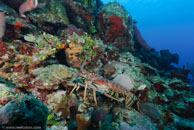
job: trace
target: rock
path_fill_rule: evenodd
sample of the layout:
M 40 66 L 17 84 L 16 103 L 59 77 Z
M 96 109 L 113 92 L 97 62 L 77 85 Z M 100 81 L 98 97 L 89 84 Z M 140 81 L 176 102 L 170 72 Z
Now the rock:
M 58 91 L 54 92 L 50 94 L 47 95 L 48 100 L 47 101 L 47 105 L 48 103 L 49 110 L 53 110 L 56 106 L 57 104 L 61 103 L 63 99 L 66 95 L 66 91 Z
M 27 33 L 32 32 L 36 32 L 37 30 L 36 31 L 37 27 L 36 26 L 30 23 L 30 21 L 22 19 L 23 18 L 18 18 L 11 15 L 8 17 L 6 17 L 6 28 L 4 37 L 10 41 L 11 40 L 17 40 L 21 39 L 19 40 L 23 39 L 23 36 Z
M 81 29 L 76 28 L 76 26 L 75 26 L 71 24 L 66 27 L 68 28 L 60 28 L 58 31 L 58 35 L 62 36 L 62 37 L 66 36 L 70 36 L 74 34 L 72 33 L 75 33 L 80 36 L 83 35 L 84 35 L 84 31 Z
M 159 111 L 158 111 L 156 106 L 154 104 L 148 103 L 139 102 L 139 108 L 142 113 L 146 115 L 152 119 L 160 120 L 158 119 L 160 119 L 160 115 Z
M 1 125 L 18 126 L 32 126 L 41 127 L 38 129 L 46 129 L 46 122 L 48 114 L 48 110 L 47 107 L 38 100 L 33 97 L 27 96 L 26 96 L 22 98 L 18 98 L 10 102 L 0 109 L 0 123 Z
M 66 94 L 67 92 L 65 91 L 59 90 L 56 92 L 54 92 L 48 95 L 47 97 L 48 101 L 46 103 L 50 111 L 54 111 L 58 116 L 59 117 L 65 119 L 70 118 L 72 119 L 76 115 L 78 103 L 78 100 L 74 94 L 70 95 L 72 96 Z
M 141 63 L 141 72 L 144 76 L 149 77 L 154 76 L 158 76 L 159 75 L 156 69 L 154 68 L 148 64 L 143 63 L 142 65 Z
M 91 121 L 96 124 L 99 125 L 99 123 L 103 123 L 106 119 L 107 115 L 107 111 L 103 109 L 100 109 L 96 111 L 92 114 Z
M 133 51 L 134 47 L 133 49 L 132 35 L 130 27 L 132 25 L 131 20 L 131 18 L 127 11 L 125 10 L 123 6 L 116 2 L 111 3 L 111 2 L 102 7 L 98 14 L 99 19 L 99 23 L 100 27 L 99 26 L 100 34 L 101 38 L 104 39 L 105 42 L 112 42 L 113 45 L 117 47 L 121 50 L 129 50 Z
M 65 52 L 66 52 L 67 61 L 69 65 L 73 67 L 80 68 L 82 64 L 82 61 L 81 63 L 79 55 L 83 49 L 82 45 L 81 44 L 77 44 L 73 42 L 72 41 L 69 45 L 69 49 L 68 47 Z
M 158 93 L 164 93 L 167 89 L 167 88 L 164 83 L 160 82 L 156 83 L 154 83 L 153 86 L 155 88 Z
M 118 129 L 118 127 L 113 126 L 113 116 L 110 114 L 108 114 L 106 120 L 105 121 L 101 126 L 100 130 L 111 130 Z
M 70 110 L 67 102 L 62 102 L 58 104 L 57 104 L 54 110 L 55 113 L 57 113 L 57 115 L 63 118 L 64 119 L 65 119 L 69 118 L 70 114 Z
M 56 125 L 52 125 L 49 129 L 48 127 L 47 130 L 68 130 L 68 127 L 66 126 L 61 126 L 57 127 Z
M 19 11 L 19 8 L 21 4 L 25 2 L 25 0 L 12 0 L 6 1 L 8 0 L 2 0 L 3 2 L 9 6 L 17 11 Z
M 173 54 L 169 52 L 171 51 L 167 50 L 161 50 L 160 53 L 159 61 L 159 65 L 160 69 L 167 70 L 169 70 L 171 67 L 172 69 L 171 64 L 172 63 L 178 64 L 179 60 L 179 55 L 177 54 Z
M 65 24 L 67 23 L 68 25 L 68 19 L 66 15 L 66 11 L 64 6 L 63 5 L 61 1 L 54 1 L 52 0 L 49 2 L 44 1 L 42 4 L 43 6 L 44 7 L 39 10 L 37 10 L 31 13 L 30 16 L 33 20 L 43 23 L 46 22 L 54 24 L 55 23 Z
M 104 75 L 109 78 L 114 74 L 116 70 L 115 66 L 118 65 L 119 66 L 120 65 L 121 66 L 126 64 L 122 64 L 124 63 L 113 61 L 115 62 L 112 62 L 108 64 L 105 65 L 103 69 Z
M 104 46 L 102 41 L 97 39 L 95 39 L 85 33 L 86 34 L 82 35 L 81 36 L 76 33 L 73 33 L 73 35 L 69 35 L 68 38 L 68 47 L 65 51 L 68 65 L 69 65 L 76 68 L 80 68 L 84 60 L 87 59 L 87 63 L 86 61 L 84 68 L 85 67 L 89 65 L 92 67 L 90 68 L 95 68 L 97 64 L 98 63 L 100 58 L 103 56 L 104 52 Z
M 66 9 L 67 9 L 67 14 L 71 23 L 72 24 L 76 25 L 78 28 L 82 28 L 85 32 L 96 33 L 97 29 L 96 28 L 96 16 L 95 16 L 97 11 L 99 7 L 99 6 L 95 3 L 99 1 L 97 0 L 69 0 L 67 1 L 68 0 L 64 1 Z
M 40 28 L 46 32 L 53 33 L 57 32 L 57 28 L 58 30 L 59 26 L 63 26 L 62 27 L 69 24 L 69 20 L 66 13 L 66 9 L 62 1 L 56 1 L 52 0 L 50 1 L 40 1 L 39 5 L 36 10 L 34 10 L 29 12 L 28 16 L 34 23 L 38 23 L 39 28 Z
M 63 82 L 65 80 L 74 78 L 73 77 L 73 75 L 74 73 L 72 69 L 67 67 L 68 66 L 63 65 L 59 65 L 53 64 L 54 65 L 50 65 L 44 68 L 40 68 L 36 69 L 32 72 L 34 76 L 36 76 L 37 77 L 33 80 L 32 80 L 31 84 L 35 85 L 37 87 L 35 88 L 44 89 L 49 89 L 47 90 L 57 89 L 59 84 Z
M 113 109 L 115 120 L 118 120 L 120 123 L 120 130 L 156 130 L 155 125 L 146 117 L 140 114 L 140 113 L 133 109 L 129 110 L 124 109 L 120 108 L 115 108 Z
M 5 84 L 0 83 L 0 108 L 1 106 L 1 105 L 5 105 L 6 104 L 10 101 L 16 97 L 16 92 L 15 92 L 9 88 L 7 88 L 9 87 Z
M 11 15 L 18 16 L 17 12 L 13 9 L 9 7 L 6 3 L 7 2 L 11 2 L 12 1 L 12 2 L 17 0 L 10 0 L 10 1 L 3 0 L 1 1 L 0 2 L 0 10 L 1 10 L 7 14 Z M 20 0 L 18 0 L 18 1 L 19 1 Z M 21 0 L 21 1 L 22 1 L 23 0 Z M 4 2 L 3 3 L 3 1 L 4 1 Z
M 182 102 L 180 100 L 178 101 L 174 101 L 174 102 L 170 104 L 170 108 L 172 111 L 172 112 L 181 117 L 186 118 L 193 118 L 194 116 L 194 111 L 189 105 L 189 104 Z
M 76 121 L 70 121 L 68 124 L 68 129 L 71 130 L 77 130 L 78 128 L 78 123 L 77 125 Z
M 142 124 L 137 123 L 135 126 L 131 126 L 125 122 L 121 122 L 120 125 L 120 130 L 150 130 L 150 128 L 147 128 Z
M 121 122 L 120 125 L 120 130 L 131 130 L 131 129 L 130 125 L 124 122 Z
M 193 130 L 194 128 L 194 123 L 193 118 L 188 119 L 177 117 L 179 116 L 175 116 L 175 120 L 176 118 L 174 125 L 175 128 L 173 129 L 182 130 Z

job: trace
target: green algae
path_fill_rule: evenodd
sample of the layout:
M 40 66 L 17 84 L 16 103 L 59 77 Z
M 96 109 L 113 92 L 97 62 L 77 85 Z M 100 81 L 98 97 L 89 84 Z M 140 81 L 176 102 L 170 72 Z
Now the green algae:
M 57 117 L 52 113 L 51 112 L 48 116 L 47 121 L 47 125 L 52 125 L 59 126 L 59 123 Z

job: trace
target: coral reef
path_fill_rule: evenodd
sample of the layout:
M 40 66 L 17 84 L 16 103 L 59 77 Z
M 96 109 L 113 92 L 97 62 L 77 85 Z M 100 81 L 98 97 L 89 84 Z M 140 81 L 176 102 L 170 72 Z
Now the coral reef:
M 113 3 L 109 3 L 101 8 L 101 9 L 98 14 L 99 18 L 99 34 L 101 37 L 106 43 L 111 42 L 111 44 L 117 47 L 121 50 L 128 50 L 132 51 L 134 50 L 134 46 L 132 40 L 132 34 L 130 26 L 132 26 L 131 18 L 130 16 L 124 8 L 123 6 L 115 2 Z
M 39 126 L 43 129 L 54 130 L 52 129 L 61 130 L 73 129 L 84 130 L 89 129 L 108 130 L 119 129 L 124 130 L 128 129 L 139 130 L 153 130 L 158 129 L 162 130 L 175 129 L 193 129 L 194 105 L 194 99 L 192 88 L 188 83 L 188 74 L 193 75 L 193 64 L 185 68 L 177 68 L 172 66 L 171 63 L 178 64 L 179 55 L 175 54 L 171 54 L 169 50 L 161 50 L 160 54 L 150 47 L 142 37 L 135 24 L 136 22 L 124 8 L 124 7 L 115 1 L 104 5 L 100 0 L 25 0 L 2 0 L 0 3 L 0 10 L 4 10 L 0 14 L 0 89 L 0 129 L 4 126 Z M 19 17 L 25 14 L 26 18 Z

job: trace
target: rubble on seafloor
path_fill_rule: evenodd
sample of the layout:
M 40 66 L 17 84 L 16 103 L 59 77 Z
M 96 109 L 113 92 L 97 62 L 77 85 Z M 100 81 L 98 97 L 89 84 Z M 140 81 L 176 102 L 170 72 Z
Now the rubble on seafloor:
M 172 54 L 167 50 L 161 51 L 162 55 L 160 56 L 145 43 L 140 43 L 143 41 L 139 33 L 135 32 L 134 27 L 136 22 L 124 8 L 124 7 L 116 2 L 109 3 L 104 5 L 100 0 L 39 0 L 36 8 L 30 7 L 22 11 L 25 17 L 20 17 L 21 4 L 25 2 L 24 0 L 2 0 L 0 3 L 0 9 L 5 14 L 0 17 L 0 21 L 6 21 L 6 25 L 0 26 L 0 128 L 7 126 L 37 126 L 37 129 L 60 130 L 88 130 L 92 129 L 97 130 L 145 130 L 194 129 L 194 97 L 191 91 L 191 87 L 186 81 L 188 72 L 179 68 L 174 68 L 169 64 L 174 63 L 178 63 L 178 54 Z M 180 69 L 183 73 L 175 72 Z

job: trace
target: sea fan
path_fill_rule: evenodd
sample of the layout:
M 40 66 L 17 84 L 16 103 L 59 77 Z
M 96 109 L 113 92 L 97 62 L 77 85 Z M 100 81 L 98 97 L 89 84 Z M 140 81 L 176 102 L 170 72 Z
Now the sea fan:
M 149 51 L 152 49 L 146 42 L 143 38 L 138 28 L 136 28 L 138 27 L 134 25 L 133 28 L 135 35 L 136 38 L 139 43 L 140 45 L 141 43 L 141 46 L 145 49 Z

